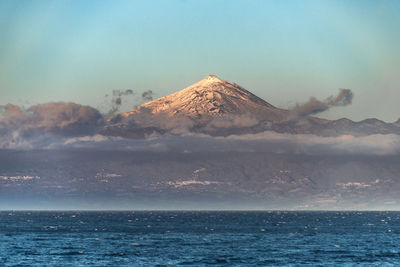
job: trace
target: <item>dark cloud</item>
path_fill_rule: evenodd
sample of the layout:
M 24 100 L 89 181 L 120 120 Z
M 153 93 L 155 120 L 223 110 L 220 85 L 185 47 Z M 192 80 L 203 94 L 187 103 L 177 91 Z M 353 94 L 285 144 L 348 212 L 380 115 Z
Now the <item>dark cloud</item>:
M 149 101 L 153 100 L 153 94 L 152 90 L 149 90 L 142 93 L 142 99 L 145 101 Z
M 111 108 L 108 112 L 109 115 L 114 114 L 120 111 L 121 106 L 123 101 L 123 97 L 129 96 L 133 96 L 134 94 L 133 90 L 129 89 L 123 90 L 118 89 L 112 91 Z M 108 98 L 108 95 L 106 95 L 106 98 Z
M 113 90 L 111 96 L 112 96 L 111 101 L 111 109 L 110 107 L 106 115 L 112 115 L 116 114 L 120 112 L 124 103 L 127 108 L 131 109 L 145 102 L 149 101 L 153 99 L 153 94 L 152 90 L 148 90 L 143 92 L 137 96 L 134 91 L 130 89 L 123 90 L 117 89 L 119 90 Z M 109 99 L 108 100 L 109 94 L 105 95 L 106 98 L 108 103 Z M 130 106 L 129 107 L 126 103 L 130 104 Z
M 129 89 L 123 90 L 119 90 L 120 89 L 116 90 L 113 90 L 112 95 L 115 97 L 119 97 L 123 96 L 130 95 L 134 94 L 133 90 Z
M 353 95 L 352 91 L 349 89 L 340 89 L 340 90 L 339 94 L 335 97 L 332 96 L 327 99 L 326 102 L 331 106 L 344 106 L 348 105 L 352 103 Z
M 336 106 L 346 106 L 352 103 L 353 95 L 350 89 L 340 89 L 339 95 L 328 97 L 325 101 L 321 101 L 313 97 L 307 102 L 303 104 L 298 104 L 290 111 L 289 115 L 291 119 L 299 117 L 303 117 L 320 113 L 329 109 Z

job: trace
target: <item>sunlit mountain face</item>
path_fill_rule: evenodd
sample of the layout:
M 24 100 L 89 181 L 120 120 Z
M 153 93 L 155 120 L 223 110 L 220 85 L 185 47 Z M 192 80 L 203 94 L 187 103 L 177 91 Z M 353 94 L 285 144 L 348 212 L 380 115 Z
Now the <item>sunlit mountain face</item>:
M 341 89 L 337 95 L 321 100 L 313 98 L 290 109 L 281 109 L 263 100 L 237 84 L 223 80 L 214 75 L 209 76 L 180 91 L 145 103 L 127 112 L 116 114 L 103 114 L 94 108 L 73 103 L 58 102 L 36 105 L 27 109 L 13 105 L 2 106 L 2 118 L 0 122 L 0 184 L 2 209 L 202 209 L 398 209 L 400 158 L 400 126 L 398 122 L 388 123 L 375 119 L 367 119 L 356 123 L 348 119 L 330 120 L 315 117 L 319 113 L 333 107 L 350 105 L 354 96 L 350 89 Z

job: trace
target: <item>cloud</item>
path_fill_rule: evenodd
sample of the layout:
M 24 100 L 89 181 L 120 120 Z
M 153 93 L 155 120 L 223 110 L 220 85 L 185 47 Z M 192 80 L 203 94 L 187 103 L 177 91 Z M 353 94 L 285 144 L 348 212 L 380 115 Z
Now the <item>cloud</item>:
M 64 145 L 89 142 L 100 143 L 112 140 L 112 138 L 101 135 L 95 135 L 93 136 L 85 136 L 81 137 L 69 138 L 64 141 Z
M 149 101 L 153 100 L 153 94 L 152 90 L 148 90 L 142 93 L 142 99 L 145 101 Z
M 58 102 L 59 103 L 51 103 L 36 105 L 24 111 L 20 108 L 16 106 L 10 107 L 8 104 L 4 118 L 0 120 L 0 132 L 11 134 L 18 132 L 18 135 L 25 135 L 46 134 L 48 133 L 61 135 L 72 136 L 94 134 L 99 126 L 101 126 L 103 122 L 103 117 L 97 110 L 88 106 L 83 106 L 78 104 Z
M 392 134 L 377 134 L 365 136 L 360 136 L 344 135 L 336 137 L 325 137 L 308 134 L 283 134 L 267 131 L 257 134 L 230 136 L 226 138 L 232 140 L 245 143 L 250 143 L 257 146 L 259 150 L 270 148 L 275 148 L 283 152 L 314 154 L 362 154 L 385 155 L 400 154 L 400 135 Z
M 119 111 L 122 104 L 122 98 L 125 96 L 135 95 L 134 94 L 133 90 L 129 89 L 123 90 L 118 89 L 112 91 L 111 108 L 108 112 L 108 114 L 114 114 L 118 112 Z M 108 96 L 109 95 L 106 95 L 106 99 Z
M 149 101 L 153 99 L 153 94 L 154 94 L 152 90 L 143 91 L 138 97 L 135 92 L 131 89 L 122 90 L 118 89 L 117 90 L 113 90 L 111 96 L 112 96 L 111 101 L 111 108 L 107 111 L 107 115 L 112 115 L 117 113 L 121 111 L 123 104 L 125 108 L 127 108 L 131 109 L 135 107 L 139 104 Z M 106 97 L 107 106 L 109 106 L 109 98 L 108 100 L 109 95 L 108 94 L 104 97 Z M 131 97 L 131 98 L 132 99 L 128 100 L 125 98 L 128 98 Z
M 19 116 L 23 115 L 23 110 L 18 106 L 10 104 L 6 104 L 8 105 L 0 106 L 0 116 L 2 117 L 15 116 Z
M 325 137 L 309 134 L 289 134 L 266 131 L 255 134 L 249 134 L 222 136 L 215 137 L 204 134 L 193 133 L 192 131 L 195 126 L 192 120 L 184 116 L 176 115 L 172 117 L 162 113 L 152 114 L 151 110 L 143 108 L 127 117 L 120 117 L 116 127 L 121 127 L 122 132 L 132 129 L 150 129 L 143 135 L 148 138 L 139 140 L 101 135 L 104 124 L 103 116 L 96 109 L 72 103 L 64 103 L 60 102 L 35 105 L 26 110 L 20 107 L 12 105 L 0 106 L 1 117 L 0 122 L 0 149 L 18 149 L 22 150 L 37 149 L 70 149 L 77 148 L 94 149 L 151 151 L 158 152 L 165 151 L 186 152 L 184 153 L 213 151 L 228 152 L 266 152 L 300 154 L 356 154 L 379 155 L 393 155 L 400 154 L 400 135 L 390 134 L 376 134 L 364 136 L 343 135 L 335 137 Z M 241 115 L 212 120 L 207 127 L 211 129 L 242 127 L 252 127 L 257 125 L 258 121 L 248 115 Z M 345 105 L 351 102 L 351 91 L 342 90 L 336 97 L 330 97 L 322 103 L 326 106 Z M 166 129 L 168 134 L 152 133 L 153 129 Z
M 45 135 L 23 136 L 14 131 L 14 135 L 0 137 L 0 148 L 7 149 L 72 149 L 77 148 L 81 149 L 116 150 L 126 151 L 177 152 L 185 153 L 204 152 L 257 152 L 288 153 L 294 155 L 308 154 L 315 155 L 400 155 L 400 136 L 392 134 L 382 135 L 381 134 L 358 137 L 349 135 L 345 135 L 336 137 L 324 137 L 308 134 L 283 134 L 267 131 L 257 134 L 233 135 L 225 137 L 213 137 L 208 135 L 188 133 L 180 136 L 174 135 L 151 135 L 144 139 L 128 139 L 120 137 L 114 137 L 99 135 L 75 137 L 71 137 L 50 135 Z
M 136 128 L 140 128 L 153 127 L 165 130 L 172 134 L 182 134 L 190 132 L 191 128 L 194 126 L 194 122 L 188 117 L 177 114 L 170 116 L 168 114 L 161 112 L 153 114 L 150 108 L 141 107 L 137 112 L 132 114 L 128 117 L 123 120 L 124 124 L 128 127 Z
M 24 150 L 41 149 L 45 149 L 52 144 L 56 144 L 60 142 L 60 137 L 52 135 L 44 134 L 26 134 L 20 130 L 15 130 L 7 132 L 2 131 L 0 137 L 0 149 Z
M 321 101 L 313 97 L 307 102 L 303 104 L 297 104 L 291 111 L 290 109 L 289 115 L 290 119 L 300 117 L 304 117 L 310 115 L 314 115 L 320 113 L 329 109 L 336 106 L 346 106 L 352 104 L 353 94 L 350 89 L 340 89 L 340 90 L 337 96 L 331 96 L 323 101 Z
M 220 152 L 268 152 L 279 153 L 302 154 L 355 154 L 378 155 L 389 155 L 400 154 L 400 136 L 392 134 L 384 135 L 380 134 L 360 137 L 345 135 L 337 137 L 324 137 L 307 134 L 302 135 L 294 134 L 281 134 L 267 131 L 257 134 L 237 135 L 233 135 L 226 137 L 212 137 L 208 135 L 198 134 L 188 134 L 181 136 L 153 136 L 143 140 L 134 140 L 121 138 L 117 139 L 108 139 L 105 143 L 110 147 L 119 149 L 138 150 L 152 151 L 197 152 L 205 152 L 209 151 Z M 115 144 L 112 147 L 111 143 Z
M 238 128 L 245 127 L 251 127 L 256 125 L 260 122 L 257 119 L 250 115 L 246 114 L 247 115 L 227 116 L 229 117 L 217 118 L 213 119 L 210 123 L 208 123 L 207 127 L 212 128 L 225 128 L 240 127 Z
M 220 130 L 224 130 L 228 133 L 230 129 L 240 129 L 253 127 L 259 125 L 260 121 L 248 114 L 240 115 L 234 115 L 213 119 L 205 125 L 196 124 L 194 120 L 186 116 L 178 114 L 169 115 L 169 114 L 162 112 L 152 113 L 151 109 L 145 107 L 141 107 L 137 111 L 124 118 L 121 116 L 116 116 L 108 121 L 115 123 L 122 123 L 125 125 L 125 129 L 142 128 L 148 128 L 153 127 L 159 129 L 163 132 L 166 132 L 170 134 L 187 134 L 200 129 L 205 133 L 212 133 L 217 132 Z

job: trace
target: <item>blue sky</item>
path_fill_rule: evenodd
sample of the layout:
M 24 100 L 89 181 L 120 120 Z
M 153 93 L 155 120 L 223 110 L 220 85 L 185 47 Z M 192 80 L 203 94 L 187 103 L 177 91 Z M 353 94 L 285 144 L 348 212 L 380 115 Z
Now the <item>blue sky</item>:
M 400 1 L 261 1 L 100 1 L 13 1 L 1 0 L 0 5 L 0 104 L 12 103 L 28 106 L 33 104 L 54 101 L 69 101 L 99 107 L 104 103 L 105 95 L 116 89 L 131 89 L 138 92 L 151 89 L 159 97 L 183 88 L 210 74 L 215 74 L 221 78 L 237 83 L 276 106 L 287 108 L 312 96 L 323 98 L 337 93 L 338 88 L 350 88 L 355 94 L 353 106 L 333 109 L 322 115 L 328 118 L 348 117 L 355 120 L 373 117 L 388 121 L 394 121 L 400 117 L 400 107 L 398 103 L 400 88 Z

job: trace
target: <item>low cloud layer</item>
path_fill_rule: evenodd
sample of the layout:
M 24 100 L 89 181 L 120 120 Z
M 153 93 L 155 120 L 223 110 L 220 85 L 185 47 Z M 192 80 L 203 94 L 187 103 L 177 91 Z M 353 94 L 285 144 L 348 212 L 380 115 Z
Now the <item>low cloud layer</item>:
M 156 152 L 180 152 L 184 153 L 207 152 L 265 152 L 299 154 L 327 154 L 338 155 L 342 154 L 367 155 L 400 155 L 400 136 L 392 134 L 384 135 L 379 134 L 360 137 L 345 135 L 337 137 L 323 137 L 312 135 L 305 135 L 281 134 L 268 131 L 257 134 L 237 135 L 233 135 L 226 137 L 213 137 L 206 135 L 196 134 L 192 134 L 181 136 L 161 136 L 156 134 L 148 136 L 146 139 L 127 139 L 119 137 L 112 137 L 100 135 L 96 135 L 76 137 L 68 137 L 49 135 L 37 135 L 28 137 L 20 135 L 17 130 L 10 135 L 0 137 L 0 148 L 5 149 L 19 149 L 23 150 L 36 149 L 83 149 L 149 151 Z
M 303 117 L 313 115 L 326 111 L 332 107 L 339 106 L 346 106 L 352 104 L 353 94 L 350 89 L 341 89 L 337 96 L 331 96 L 323 101 L 321 101 L 313 97 L 307 102 L 303 104 L 299 104 L 294 107 L 290 112 L 290 118 Z

